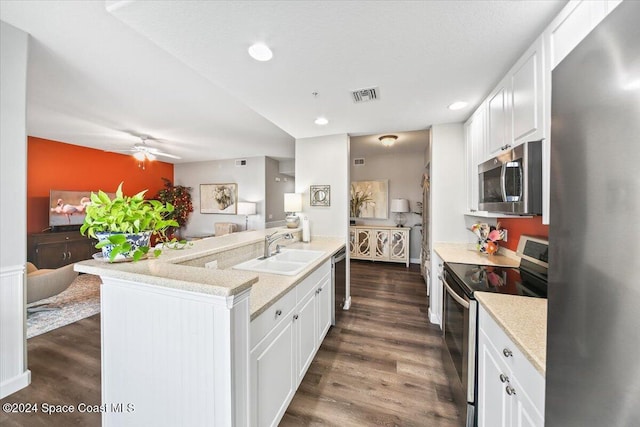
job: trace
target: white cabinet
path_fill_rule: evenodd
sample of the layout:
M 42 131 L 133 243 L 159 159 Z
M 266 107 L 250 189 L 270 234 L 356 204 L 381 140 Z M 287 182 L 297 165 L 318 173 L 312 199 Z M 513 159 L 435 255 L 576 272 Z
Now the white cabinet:
M 531 427 L 544 425 L 544 413 L 545 381 L 543 375 L 538 371 L 534 367 L 481 305 L 479 309 L 478 364 L 478 427 Z
M 484 154 L 483 161 L 491 157 L 500 151 L 508 148 L 511 143 L 512 134 L 511 130 L 510 103 L 509 104 L 510 96 L 509 79 L 505 78 L 489 96 L 487 100 L 487 140 L 488 138 L 487 150 Z
M 544 71 L 543 38 L 541 35 L 517 62 L 509 73 L 510 85 L 512 128 L 512 136 L 511 145 L 514 147 L 524 142 L 542 140 L 547 136 L 545 133 L 546 129 L 544 125 L 545 117 L 544 111 L 545 107 L 544 96 Z
M 465 170 L 466 184 L 466 195 L 467 211 L 474 212 L 478 210 L 478 197 L 479 193 L 478 178 L 478 166 L 482 161 L 486 151 L 485 142 L 486 144 L 486 123 L 485 104 L 482 104 L 465 124 L 465 155 L 466 165 Z
M 443 274 L 444 262 L 434 250 L 432 258 L 430 288 L 428 293 L 429 295 L 429 304 L 428 313 L 430 321 L 435 324 L 441 325 L 442 316 L 443 282 Z
M 409 266 L 409 252 L 410 246 L 409 241 L 410 231 L 410 227 L 376 226 L 350 226 L 350 257 L 353 259 L 361 259 L 377 261 L 398 262 L 402 262 Z
M 323 340 L 330 326 L 332 301 L 331 290 L 331 262 L 327 261 L 250 323 L 250 339 L 251 347 L 249 363 L 250 385 L 250 414 L 251 426 L 275 426 L 279 423 Z

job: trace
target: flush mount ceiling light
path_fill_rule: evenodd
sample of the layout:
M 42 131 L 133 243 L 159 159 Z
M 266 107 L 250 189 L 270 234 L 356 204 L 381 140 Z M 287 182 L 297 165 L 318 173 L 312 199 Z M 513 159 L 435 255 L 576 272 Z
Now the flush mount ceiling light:
M 467 102 L 461 101 L 456 101 L 448 106 L 449 109 L 452 110 L 458 110 L 463 108 L 467 106 L 468 104 Z
M 324 125 L 328 124 L 329 120 L 324 117 L 319 117 L 315 119 L 314 123 L 317 125 Z
M 398 137 L 395 135 L 383 135 L 378 138 L 382 145 L 386 147 L 390 147 L 394 144 Z
M 258 61 L 268 61 L 272 59 L 273 55 L 272 51 L 266 44 L 262 43 L 256 43 L 248 48 L 248 52 L 250 56 L 254 59 Z

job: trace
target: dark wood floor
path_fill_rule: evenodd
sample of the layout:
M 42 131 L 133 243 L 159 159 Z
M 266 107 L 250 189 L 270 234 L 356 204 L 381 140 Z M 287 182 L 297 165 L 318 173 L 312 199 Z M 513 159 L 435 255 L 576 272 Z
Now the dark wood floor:
M 66 426 L 84 426 L 88 427 L 101 425 L 101 417 L 99 413 L 82 413 L 76 412 L 68 414 L 46 414 L 42 412 L 42 404 L 57 405 L 73 405 L 76 409 L 80 403 L 91 405 L 101 405 L 100 352 L 100 316 L 96 315 L 27 340 L 28 366 L 31 371 L 32 380 L 29 386 L 1 400 L 0 403 L 35 403 L 39 405 L 37 413 L 21 414 L 0 412 L 0 425 L 4 427 L 17 426 L 26 427 L 45 426 L 49 427 Z
M 441 343 L 440 330 L 427 322 L 427 301 L 424 283 L 416 266 L 407 269 L 401 264 L 374 263 L 352 260 L 351 287 L 352 307 L 329 332 L 280 425 L 285 426 L 403 426 L 456 427 L 461 424 L 451 398 L 448 382 L 440 358 Z M 59 405 L 100 404 L 100 319 L 97 315 L 28 340 L 29 369 L 33 372 L 30 386 L 4 399 L 0 403 L 46 403 Z M 100 414 L 44 414 L 40 411 L 35 414 L 7 414 L 0 411 L 0 423 L 3 427 L 18 426 L 100 426 Z
M 440 329 L 428 323 L 426 289 L 417 265 L 406 270 L 405 265 L 351 261 L 351 286 L 352 306 L 337 325 L 330 330 L 279 426 L 311 426 L 315 425 L 348 426 L 460 426 L 461 422 L 451 397 L 448 381 L 440 357 L 442 342 Z

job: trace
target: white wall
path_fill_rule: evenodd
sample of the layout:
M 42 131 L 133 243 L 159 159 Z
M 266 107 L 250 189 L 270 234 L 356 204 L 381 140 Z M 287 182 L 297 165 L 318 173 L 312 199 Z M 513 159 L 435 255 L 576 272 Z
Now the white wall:
M 348 207 L 349 201 L 349 137 L 345 134 L 297 139 L 295 147 L 296 153 L 295 173 L 296 179 L 295 187 L 297 193 L 303 193 L 303 213 L 309 218 L 311 231 L 311 235 L 342 237 L 346 239 L 348 235 L 349 217 Z M 330 185 L 330 207 L 310 207 L 310 185 Z
M 26 262 L 26 162 L 26 91 L 28 48 L 28 34 L 0 21 L 0 207 L 0 306 L 0 399 L 28 385 L 30 381 L 30 373 L 26 368 L 25 307 L 24 270 Z
M 388 154 L 365 156 L 365 166 L 355 166 L 351 160 L 351 181 L 389 179 L 389 219 L 360 219 L 356 223 L 382 225 L 395 225 L 395 214 L 390 211 L 391 200 L 397 198 L 409 199 L 411 211 L 417 211 L 417 202 L 422 201 L 422 189 L 420 185 L 422 175 L 424 171 L 424 151 L 396 153 L 392 151 Z M 413 262 L 419 262 L 421 243 L 421 227 L 415 225 L 421 224 L 421 217 L 412 213 L 405 214 L 407 221 L 405 225 L 412 228 L 410 235 L 410 257 Z
M 434 252 L 434 243 L 443 242 L 467 242 L 470 233 L 466 228 L 464 213 L 466 209 L 464 139 L 464 130 L 462 122 L 452 124 L 434 125 L 431 130 L 432 134 L 431 161 L 431 227 L 430 244 L 432 264 L 431 268 L 429 317 L 432 323 L 441 324 L 442 310 L 442 287 L 437 277 L 439 270 Z
M 235 164 L 235 159 L 177 164 L 174 167 L 174 180 L 176 185 L 181 185 L 192 187 L 192 196 L 194 211 L 191 215 L 189 221 L 181 233 L 186 236 L 195 236 L 214 233 L 214 222 L 230 222 L 238 224 L 240 230 L 244 230 L 245 217 L 238 215 L 216 214 L 200 214 L 200 184 L 231 183 L 238 183 L 238 201 L 246 201 L 255 202 L 257 214 L 249 217 L 249 229 L 265 229 L 265 157 L 252 157 L 246 159 L 247 165 L 239 168 Z

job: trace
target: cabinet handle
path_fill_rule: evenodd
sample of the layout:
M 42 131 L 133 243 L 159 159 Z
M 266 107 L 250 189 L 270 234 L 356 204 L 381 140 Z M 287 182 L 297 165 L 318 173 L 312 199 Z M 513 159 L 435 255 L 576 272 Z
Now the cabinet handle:
M 68 256 L 69 261 L 70 260 L 72 256 L 71 252 L 69 252 L 71 251 L 67 252 Z
M 275 316 L 276 318 L 281 315 L 282 315 L 282 310 L 278 309 L 277 311 L 276 309 Z
M 293 316 L 293 320 L 296 320 L 300 317 L 298 316 L 300 315 L 296 314 Z
M 67 252 L 63 252 L 62 254 L 63 256 L 63 260 L 66 260 L 67 258 Z
M 509 377 L 503 374 L 500 374 L 499 378 L 502 383 L 506 383 L 509 382 Z
M 319 288 L 317 291 L 317 293 L 320 293 L 322 290 L 322 288 Z
M 509 349 L 508 348 L 504 348 L 503 351 L 503 355 L 506 357 L 511 357 L 513 356 L 513 352 Z
M 506 393 L 511 396 L 512 395 L 516 395 L 516 391 L 511 385 L 507 385 L 505 388 Z

